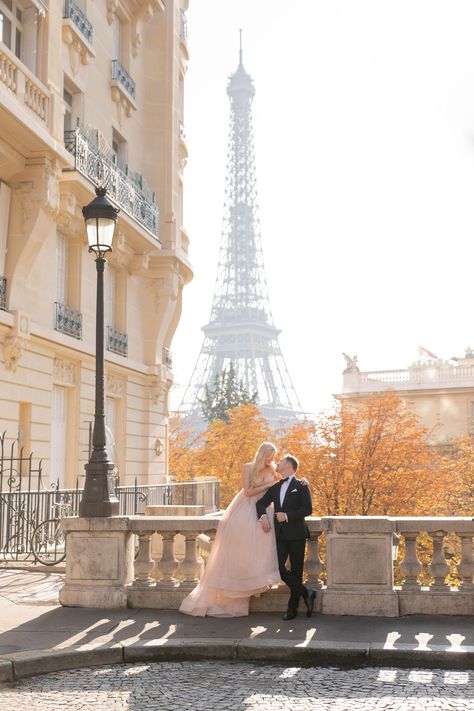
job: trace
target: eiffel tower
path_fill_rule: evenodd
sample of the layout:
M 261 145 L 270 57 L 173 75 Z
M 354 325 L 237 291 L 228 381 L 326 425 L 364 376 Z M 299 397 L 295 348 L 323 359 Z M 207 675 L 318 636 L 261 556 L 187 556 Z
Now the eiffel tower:
M 230 77 L 227 90 L 230 102 L 230 116 L 225 203 L 219 263 L 212 307 L 209 323 L 203 327 L 204 340 L 195 368 L 179 409 L 196 417 L 202 416 L 200 404 L 206 385 L 212 390 L 216 375 L 233 363 L 238 377 L 249 394 L 257 393 L 257 403 L 263 414 L 273 424 L 303 415 L 302 409 L 289 375 L 278 341 L 279 331 L 273 323 L 267 291 L 259 224 L 251 106 L 255 93 L 252 77 L 245 70 L 242 61 L 242 36 L 240 31 L 239 66 Z

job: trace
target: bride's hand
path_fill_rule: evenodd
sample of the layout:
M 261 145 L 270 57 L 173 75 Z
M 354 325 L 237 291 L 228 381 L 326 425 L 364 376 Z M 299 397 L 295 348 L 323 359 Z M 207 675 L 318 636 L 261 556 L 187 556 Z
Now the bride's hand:
M 309 486 L 309 482 L 304 476 L 301 480 L 301 483 L 305 486 Z

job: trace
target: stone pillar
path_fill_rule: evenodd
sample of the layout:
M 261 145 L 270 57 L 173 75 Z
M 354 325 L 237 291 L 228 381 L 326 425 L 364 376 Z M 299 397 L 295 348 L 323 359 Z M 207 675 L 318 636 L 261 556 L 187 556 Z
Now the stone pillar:
M 445 558 L 443 546 L 444 537 L 448 534 L 446 531 L 439 530 L 432 533 L 430 533 L 433 543 L 433 555 L 432 562 L 427 566 L 434 579 L 433 583 L 431 584 L 430 589 L 434 591 L 438 590 L 443 591 L 449 589 L 449 585 L 445 582 L 445 578 L 448 576 L 450 569 Z
M 405 542 L 405 553 L 404 558 L 400 564 L 400 570 L 406 576 L 402 584 L 402 589 L 405 590 L 415 591 L 420 590 L 421 586 L 417 576 L 421 573 L 423 567 L 417 556 L 416 550 L 417 532 L 404 532 L 403 534 Z
M 190 591 L 195 587 L 199 579 L 199 573 L 201 569 L 201 564 L 197 555 L 197 538 L 198 532 L 194 531 L 185 531 L 185 557 L 179 568 L 180 573 L 182 577 L 182 581 L 180 587 L 181 590 Z
M 463 578 L 460 586 L 463 591 L 472 591 L 474 587 L 473 579 L 474 575 L 473 539 L 472 534 L 459 534 L 461 542 L 461 559 L 457 568 L 459 575 Z
M 66 576 L 65 583 L 59 594 L 60 603 L 65 606 L 104 608 L 126 607 L 127 602 L 126 586 L 133 581 L 133 539 L 128 527 L 128 519 L 122 517 L 98 518 L 87 518 L 67 517 L 60 522 L 66 534 Z
M 173 576 L 178 567 L 179 564 L 175 557 L 174 550 L 174 543 L 177 532 L 176 531 L 162 532 L 162 555 L 161 559 L 157 564 L 157 569 L 161 575 L 161 579 L 156 585 L 162 590 L 167 590 L 174 589 L 177 583 L 177 582 Z
M 155 584 L 155 582 L 151 575 L 154 567 L 154 562 L 151 556 L 151 532 L 143 533 L 138 533 L 139 541 L 139 546 L 138 555 L 134 563 L 134 567 L 135 579 L 133 583 L 133 587 L 143 588 L 150 587 Z
M 387 517 L 331 517 L 326 520 L 328 524 L 326 558 L 327 586 L 322 595 L 322 612 L 330 614 L 398 616 L 398 598 L 393 586 L 392 540 L 396 522 Z
M 304 570 L 307 575 L 306 586 L 312 588 L 322 588 L 323 584 L 319 577 L 325 566 L 320 557 L 319 552 L 319 538 L 323 532 L 317 531 L 315 532 L 311 532 L 311 536 L 307 542 L 305 562 Z

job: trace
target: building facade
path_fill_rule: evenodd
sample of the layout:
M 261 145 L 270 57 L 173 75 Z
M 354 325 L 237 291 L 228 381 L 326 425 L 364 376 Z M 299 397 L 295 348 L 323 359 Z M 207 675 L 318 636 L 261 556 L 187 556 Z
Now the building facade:
M 430 430 L 430 442 L 436 445 L 448 445 L 454 439 L 463 435 L 474 434 L 474 352 L 468 347 L 463 358 L 458 358 L 447 361 L 436 358 L 420 360 L 414 363 L 406 369 L 365 372 L 360 370 L 356 358 L 346 357 L 346 367 L 343 374 L 343 392 L 335 396 L 341 401 L 356 402 L 374 393 L 392 390 L 402 399 L 419 418 L 421 423 Z
M 93 256 L 88 253 L 82 207 L 93 199 L 96 185 L 106 185 L 109 197 L 120 210 L 112 250 L 108 255 L 105 279 L 105 353 L 106 422 L 112 454 L 119 470 L 120 483 L 157 483 L 167 475 L 167 436 L 168 392 L 173 380 L 170 346 L 180 316 L 182 288 L 193 276 L 188 259 L 188 238 L 182 224 L 183 172 L 187 156 L 183 127 L 184 80 L 188 58 L 185 0 L 0 0 L 0 431 L 43 462 L 43 470 L 52 482 L 59 480 L 61 486 L 82 486 L 94 411 L 96 270 Z

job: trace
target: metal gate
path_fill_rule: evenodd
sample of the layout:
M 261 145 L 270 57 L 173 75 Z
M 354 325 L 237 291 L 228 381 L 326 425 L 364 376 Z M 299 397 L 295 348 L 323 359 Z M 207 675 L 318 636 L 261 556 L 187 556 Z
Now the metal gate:
M 78 485 L 79 479 L 76 480 L 76 487 L 72 489 L 59 489 L 59 482 L 52 484 L 44 480 L 41 461 L 34 460 L 33 454 L 26 455 L 16 439 L 8 446 L 5 431 L 0 437 L 0 555 L 7 561 L 15 561 L 34 560 L 31 548 L 31 540 L 34 529 L 43 521 L 62 515 L 78 515 L 82 492 Z M 142 514 L 146 505 L 204 505 L 206 515 L 219 510 L 220 490 L 220 482 L 214 478 L 204 479 L 187 482 L 176 482 L 154 485 L 139 485 L 136 478 L 134 485 L 126 486 L 116 485 L 116 494 L 119 500 L 119 515 Z

